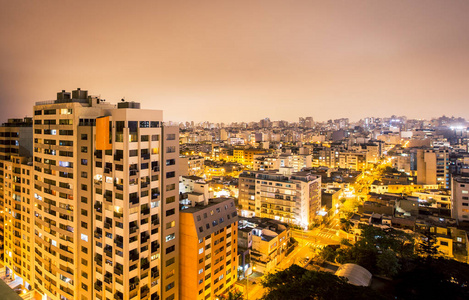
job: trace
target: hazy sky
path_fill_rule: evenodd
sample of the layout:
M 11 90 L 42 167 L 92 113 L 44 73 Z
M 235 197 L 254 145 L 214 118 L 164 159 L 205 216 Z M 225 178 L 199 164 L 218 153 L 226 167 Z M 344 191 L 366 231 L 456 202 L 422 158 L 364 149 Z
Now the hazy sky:
M 164 109 L 165 120 L 182 121 L 186 120 L 224 122 L 258 120 L 265 117 L 295 121 L 300 116 L 312 116 L 318 120 L 345 117 L 355 120 L 367 116 L 388 116 L 392 114 L 428 118 L 445 114 L 469 118 L 469 1 L 397 0 L 302 1 L 296 0 L 238 1 L 115 1 L 25 1 L 0 0 L 0 121 L 32 114 L 32 105 L 37 101 L 55 99 L 56 93 L 62 89 L 71 90 L 79 87 L 113 102 L 123 98 L 141 102 L 143 108 Z

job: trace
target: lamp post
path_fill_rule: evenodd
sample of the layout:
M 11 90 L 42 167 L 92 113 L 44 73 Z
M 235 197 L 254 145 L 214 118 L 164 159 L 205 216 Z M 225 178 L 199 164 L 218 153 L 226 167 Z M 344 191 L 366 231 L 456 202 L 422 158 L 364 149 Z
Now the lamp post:
M 246 300 L 248 300 L 249 294 L 248 285 L 249 281 L 249 277 L 255 270 L 256 269 L 255 266 L 252 266 L 252 270 L 251 274 L 248 274 L 247 276 L 246 291 Z

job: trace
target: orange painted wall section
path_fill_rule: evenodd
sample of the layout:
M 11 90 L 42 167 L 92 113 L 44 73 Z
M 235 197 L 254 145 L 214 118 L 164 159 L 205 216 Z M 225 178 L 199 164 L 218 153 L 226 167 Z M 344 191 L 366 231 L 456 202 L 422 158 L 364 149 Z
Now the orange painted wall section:
M 96 119 L 96 149 L 99 150 L 111 150 L 112 148 L 112 144 L 110 143 L 109 128 L 109 117 L 102 117 Z

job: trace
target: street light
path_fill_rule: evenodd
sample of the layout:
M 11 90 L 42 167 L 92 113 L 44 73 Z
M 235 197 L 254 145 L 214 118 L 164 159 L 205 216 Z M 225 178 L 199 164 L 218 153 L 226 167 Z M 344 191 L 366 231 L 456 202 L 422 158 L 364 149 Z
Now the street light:
M 248 274 L 247 278 L 246 289 L 246 300 L 248 300 L 249 293 L 248 286 L 249 280 L 249 276 L 255 271 L 256 267 L 254 266 L 253 265 L 251 274 Z

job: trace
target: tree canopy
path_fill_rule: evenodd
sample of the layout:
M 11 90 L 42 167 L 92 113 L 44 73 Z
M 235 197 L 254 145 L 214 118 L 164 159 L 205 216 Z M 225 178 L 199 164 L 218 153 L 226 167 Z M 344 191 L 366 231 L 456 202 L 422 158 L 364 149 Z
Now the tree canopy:
M 286 299 L 297 300 L 302 300 L 313 299 L 317 300 L 354 299 L 385 299 L 368 287 L 360 287 L 347 283 L 346 279 L 336 276 L 330 273 L 307 270 L 297 265 L 293 265 L 289 268 L 272 274 L 267 274 L 262 281 L 262 285 L 268 290 L 261 299 L 266 300 L 282 300 Z

